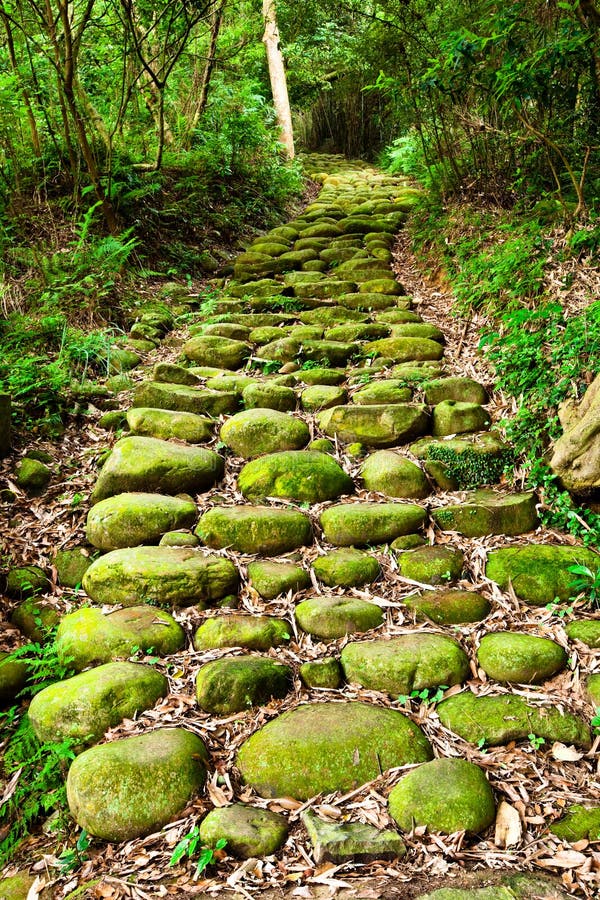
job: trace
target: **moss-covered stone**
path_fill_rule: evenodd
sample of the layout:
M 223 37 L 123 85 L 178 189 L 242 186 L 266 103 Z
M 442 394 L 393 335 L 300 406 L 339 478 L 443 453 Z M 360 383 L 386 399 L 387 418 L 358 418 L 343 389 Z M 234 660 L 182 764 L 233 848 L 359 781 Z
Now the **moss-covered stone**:
M 49 484 L 52 476 L 52 472 L 50 468 L 42 462 L 36 459 L 24 457 L 17 466 L 15 472 L 15 480 L 18 486 L 29 493 L 34 495 L 43 492 Z
M 149 437 L 126 437 L 116 443 L 100 474 L 91 496 L 91 502 L 95 504 L 117 494 L 132 492 L 156 492 L 166 494 L 191 493 L 201 492 L 211 487 L 222 478 L 224 471 L 224 460 L 213 451 L 198 447 L 185 446 Z
M 201 739 L 191 732 L 178 728 L 159 728 L 151 732 L 93 747 L 76 758 L 69 771 L 67 781 L 67 795 L 70 811 L 79 826 L 95 836 L 108 841 L 128 841 L 151 834 L 179 816 L 206 779 L 207 751 Z
M 269 560 L 258 560 L 251 562 L 248 566 L 248 578 L 251 585 L 264 600 L 271 600 L 283 593 L 294 592 L 302 590 L 310 585 L 310 576 L 300 565 L 290 562 L 277 562 Z
M 257 379 L 245 374 L 235 373 L 237 374 L 220 374 L 210 378 L 206 382 L 206 389 L 222 392 L 232 392 L 236 394 L 241 398 L 244 390 L 248 386 L 261 383 Z
M 425 523 L 426 513 L 422 507 L 412 504 L 380 503 L 367 503 L 338 504 L 327 509 L 321 514 L 320 521 L 325 537 L 330 543 L 340 546 L 379 544 L 389 542 L 398 536 L 415 532 Z
M 230 806 L 212 809 L 201 822 L 199 830 L 201 840 L 204 846 L 214 847 L 220 839 L 226 841 L 227 853 L 243 859 L 260 858 L 273 854 L 286 840 L 288 831 L 286 819 L 281 815 L 265 809 L 255 808 L 237 803 Z
M 213 423 L 211 419 L 188 412 L 180 412 L 173 410 L 134 407 L 127 411 L 126 418 L 132 435 L 146 436 L 164 440 L 175 439 L 194 444 L 201 443 L 210 439 L 212 435 Z
M 22 633 L 33 641 L 43 643 L 47 640 L 49 633 L 59 622 L 60 616 L 56 608 L 50 604 L 31 597 L 18 605 L 11 614 L 10 620 Z
M 400 304 L 403 308 L 407 306 L 409 302 L 396 296 L 384 293 L 369 291 L 367 292 L 364 288 L 373 282 L 368 281 L 361 284 L 358 293 L 346 294 L 339 298 L 339 304 L 349 309 L 369 312 L 395 308 Z
M 58 582 L 65 587 L 75 588 L 81 584 L 84 574 L 92 563 L 89 553 L 85 552 L 80 548 L 72 548 L 74 549 L 62 550 L 57 551 L 53 560 L 53 564 L 57 572 Z
M 389 335 L 389 327 L 384 324 L 370 323 L 352 324 L 339 325 L 332 328 L 325 332 L 325 339 L 332 341 L 352 342 L 362 340 L 371 340 L 380 339 Z
M 427 479 L 423 472 L 416 464 L 395 452 L 387 450 L 381 450 L 369 456 L 362 464 L 360 474 L 367 490 L 380 492 L 390 497 L 412 499 L 421 499 L 429 495 L 430 489 Z
M 450 625 L 481 621 L 486 618 L 492 608 L 489 602 L 484 596 L 475 592 L 458 590 L 442 590 L 440 591 L 429 591 L 407 596 L 403 601 L 408 608 L 415 613 L 417 620 L 429 619 L 437 624 Z
M 245 388 L 242 395 L 244 405 L 246 409 L 254 409 L 256 408 L 277 410 L 283 412 L 295 410 L 297 400 L 295 391 L 291 388 L 271 383 L 265 383 L 263 384 L 252 384 Z
M 328 640 L 336 639 L 352 633 L 361 633 L 380 626 L 383 622 L 383 614 L 379 606 L 357 598 L 341 596 L 318 596 L 303 601 L 296 607 L 295 615 L 298 625 L 305 631 L 321 639 Z
M 336 822 L 324 821 L 307 809 L 301 816 L 312 843 L 315 861 L 319 864 L 326 860 L 342 863 L 354 860 L 358 862 L 367 862 L 384 859 L 388 860 L 402 858 L 406 853 L 406 848 L 397 832 L 389 829 L 381 829 L 358 822 Z
M 336 298 L 348 293 L 356 292 L 357 286 L 355 282 L 348 280 L 335 280 L 327 278 L 313 283 L 299 283 L 294 286 L 294 295 L 301 298 L 310 298 L 327 299 Z
M 302 383 L 312 386 L 318 385 L 333 386 L 339 386 L 345 379 L 345 372 L 341 369 L 322 368 L 318 366 L 314 368 L 300 370 L 296 374 L 297 379 Z
M 336 406 L 317 415 L 317 420 L 320 428 L 325 434 L 337 437 L 341 440 L 349 443 L 358 441 L 370 447 L 387 447 L 408 442 L 425 433 L 429 424 L 429 417 L 424 407 L 420 405 L 398 404 L 360 406 L 354 405 Z
M 224 716 L 249 709 L 254 706 L 267 704 L 272 698 L 281 699 L 288 693 L 292 685 L 292 670 L 287 666 L 269 659 L 249 656 L 226 657 L 204 664 L 198 672 L 196 679 L 196 696 L 198 704 L 203 710 L 219 716 Z
M 600 649 L 600 620 L 590 620 L 576 620 L 569 623 L 566 627 L 566 633 L 571 640 L 578 640 L 594 649 Z
M 201 546 L 201 542 L 197 536 L 188 531 L 180 530 L 175 530 L 164 533 L 157 544 L 162 547 L 170 547 L 193 548 Z
M 91 545 L 105 551 L 126 547 L 157 543 L 162 534 L 173 529 L 192 527 L 196 520 L 197 512 L 195 503 L 180 498 L 151 493 L 123 493 L 108 498 L 98 503 L 89 511 L 86 526 L 86 538 Z
M 385 295 L 394 297 L 404 295 L 405 291 L 403 286 L 391 277 L 380 277 L 376 278 L 370 278 L 360 284 L 359 293 L 372 293 Z M 379 254 L 374 257 L 378 260 L 389 261 L 391 258 L 391 253 L 386 250 L 383 256 Z
M 239 369 L 250 355 L 251 349 L 249 345 L 242 341 L 216 336 L 199 336 L 193 338 L 185 343 L 182 350 L 183 355 L 189 360 L 198 365 L 217 365 L 224 369 L 233 370 Z
M 407 634 L 388 640 L 348 643 L 341 653 L 341 661 L 346 679 L 368 689 L 382 691 L 393 697 L 408 695 L 412 691 L 444 685 L 449 686 L 462 683 L 468 675 L 469 669 L 468 657 L 456 641 L 443 635 L 422 632 Z
M 494 822 L 496 813 L 493 792 L 482 770 L 473 763 L 460 759 L 435 759 L 405 774 L 389 796 L 389 813 L 400 827 L 408 831 L 415 826 L 425 826 L 430 830 L 449 834 L 459 831 L 477 833 L 486 829 Z
M 330 455 L 334 455 L 336 451 L 335 445 L 332 442 L 325 438 L 319 438 L 311 441 L 307 448 L 308 450 L 326 453 Z
M 439 437 L 449 435 L 477 432 L 488 429 L 491 422 L 489 414 L 480 404 L 447 400 L 436 405 L 433 410 L 432 419 L 432 432 L 434 436 Z
M 396 324 L 391 327 L 391 338 L 394 339 L 410 338 L 425 339 L 444 344 L 444 336 L 441 330 L 435 326 L 431 324 L 423 322 L 413 323 L 415 322 L 404 323 Z
M 222 392 L 189 387 L 183 385 L 154 382 L 144 382 L 135 389 L 132 407 L 161 409 L 171 411 L 192 413 L 198 415 L 207 415 L 213 417 L 233 413 L 238 407 L 238 395 L 233 392 Z
M 511 494 L 500 494 L 490 490 L 480 490 L 466 495 L 462 503 L 432 510 L 432 516 L 439 528 L 448 531 L 456 531 L 468 537 L 479 537 L 491 534 L 517 535 L 535 529 L 539 522 L 536 507 L 537 498 L 534 492 Z
M 375 321 L 391 325 L 406 323 L 417 323 L 422 321 L 421 316 L 411 310 L 400 308 L 392 308 L 375 313 Z
M 229 548 L 246 554 L 279 555 L 309 544 L 312 540 L 312 530 L 309 518 L 296 510 L 256 506 L 216 507 L 203 514 L 195 531 L 206 545 L 215 549 Z
M 600 707 L 600 674 L 593 674 L 588 676 L 586 683 L 586 690 L 588 698 L 592 705 L 597 708 Z
M 28 669 L 26 662 L 20 659 L 13 659 L 8 652 L 0 651 L 0 707 L 13 704 L 20 691 L 24 688 L 27 681 Z
M 121 429 L 128 430 L 129 426 L 128 426 L 126 413 L 121 410 L 110 410 L 103 414 L 98 421 L 98 426 L 106 430 L 115 432 Z
M 221 615 L 207 619 L 197 630 L 194 636 L 194 646 L 196 650 L 201 651 L 227 647 L 241 647 L 246 649 L 264 652 L 274 647 L 283 645 L 290 640 L 290 624 L 283 619 L 265 616 L 253 616 L 241 614 Z
M 312 310 L 302 311 L 299 315 L 300 321 L 306 324 L 318 324 L 326 328 L 349 322 L 365 322 L 369 319 L 366 314 L 360 311 L 341 306 L 330 306 L 328 307 L 318 307 Z
M 565 667 L 567 660 L 567 654 L 561 646 L 552 640 L 531 635 L 512 632 L 498 632 L 483 636 L 477 654 L 479 664 L 488 676 L 499 681 L 529 684 L 538 684 L 550 678 Z
M 20 566 L 9 569 L 6 580 L 6 594 L 10 597 L 16 599 L 23 599 L 43 593 L 51 589 L 50 581 L 46 573 L 38 566 L 30 565 L 28 566 Z
M 595 841 L 600 841 L 600 806 L 588 807 L 578 804 L 567 807 L 565 814 L 559 821 L 552 824 L 550 828 L 551 833 L 563 840 L 573 843 L 584 840 Z
M 343 675 L 340 663 L 336 658 L 325 659 L 312 661 L 302 664 L 299 669 L 300 678 L 305 686 L 309 688 L 340 689 L 343 681 Z
M 409 579 L 425 584 L 437 585 L 454 581 L 460 577 L 464 563 L 464 557 L 460 550 L 446 546 L 432 545 L 400 553 L 397 558 L 400 574 Z
M 427 382 L 423 385 L 426 401 L 429 405 L 434 406 L 444 401 L 466 402 L 484 405 L 488 402 L 489 398 L 486 390 L 482 385 L 470 378 L 457 376 L 437 379 Z
M 263 797 L 290 796 L 302 801 L 320 793 L 351 790 L 377 777 L 391 767 L 429 760 L 432 755 L 431 747 L 420 729 L 399 712 L 359 702 L 344 702 L 303 705 L 283 714 L 270 722 L 245 741 L 238 753 L 237 764 L 245 782 L 250 785 Z
M 412 395 L 411 389 L 405 386 L 400 380 L 394 379 L 387 379 L 383 381 L 377 381 L 364 387 L 357 391 L 352 395 L 352 402 L 359 405 L 370 405 L 393 404 L 410 402 Z
M 159 698 L 168 694 L 168 682 L 166 677 L 151 667 L 127 662 L 110 662 L 46 687 L 34 696 L 29 707 L 28 715 L 37 738 L 42 742 L 71 740 L 78 746 L 97 742 L 109 728 L 153 706 Z
M 122 608 L 106 615 L 96 608 L 84 607 L 62 617 L 56 635 L 56 651 L 61 662 L 78 672 L 88 667 L 110 662 L 119 658 L 128 657 L 138 649 L 145 652 L 152 650 L 153 655 L 164 656 L 177 652 L 185 646 L 185 632 L 181 625 L 167 612 L 147 605 Z
M 421 534 L 411 534 L 397 537 L 390 545 L 392 550 L 404 551 L 418 548 L 428 545 L 426 540 Z
M 333 587 L 355 587 L 370 583 L 377 579 L 380 573 L 379 561 L 374 557 L 366 553 L 353 548 L 336 550 L 316 558 L 313 563 L 313 569 L 318 578 L 327 585 Z
M 304 389 L 301 394 L 301 404 L 303 409 L 308 412 L 315 412 L 328 409 L 346 402 L 347 396 L 345 389 L 336 386 L 322 385 L 317 384 Z
M 574 577 L 568 568 L 577 565 L 583 565 L 595 573 L 600 567 L 600 556 L 593 551 L 580 547 L 532 544 L 527 546 L 501 548 L 489 553 L 486 568 L 486 576 L 505 590 L 511 585 L 517 596 L 525 602 L 535 606 L 543 606 L 556 599 L 567 600 L 574 592 L 572 585 Z
M 484 743 L 491 746 L 508 744 L 512 741 L 527 740 L 529 735 L 533 734 L 551 743 L 557 741 L 587 748 L 591 745 L 590 729 L 584 721 L 569 713 L 562 713 L 557 707 L 549 705 L 536 706 L 515 695 L 477 696 L 467 690 L 441 702 L 436 708 L 442 725 L 473 744 Z
M 198 376 L 185 367 L 174 363 L 164 362 L 159 362 L 153 367 L 152 374 L 153 381 L 191 386 L 199 384 L 200 380 Z
M 236 592 L 238 585 L 238 572 L 231 561 L 216 555 L 206 555 L 197 550 L 162 547 L 140 547 L 115 550 L 97 559 L 87 571 L 83 581 L 83 588 L 91 599 L 98 603 L 119 604 L 129 607 L 145 602 L 152 602 L 161 605 L 185 606 L 196 605 L 203 608 L 211 602 Z
M 352 480 L 331 456 L 315 451 L 291 451 L 269 454 L 246 464 L 240 473 L 238 479 L 238 488 L 245 497 L 252 500 L 261 500 L 270 497 L 279 497 L 312 504 L 335 499 L 344 494 L 348 494 L 354 492 L 354 485 Z
M 31 888 L 37 877 L 26 872 L 19 872 L 15 875 L 0 879 L 0 900 L 27 900 Z M 49 900 L 49 894 L 47 890 L 43 890 L 41 894 L 38 894 L 41 900 Z
M 252 458 L 275 452 L 289 450 L 299 450 L 308 443 L 310 436 L 308 426 L 301 420 L 281 412 L 269 409 L 250 409 L 233 416 L 222 426 L 220 434 L 222 441 L 238 456 L 245 458 Z
M 487 484 L 494 484 L 500 481 L 505 468 L 514 462 L 514 450 L 494 432 L 481 432 L 443 440 L 427 438 L 422 439 L 411 446 L 411 452 L 420 459 L 426 459 L 426 471 L 439 485 L 443 490 L 454 490 L 472 488 Z
M 373 354 L 377 356 L 385 357 L 396 363 L 411 362 L 417 360 L 440 360 L 443 355 L 443 348 L 439 342 L 427 338 L 411 337 L 390 337 L 367 343 L 363 349 L 365 354 Z

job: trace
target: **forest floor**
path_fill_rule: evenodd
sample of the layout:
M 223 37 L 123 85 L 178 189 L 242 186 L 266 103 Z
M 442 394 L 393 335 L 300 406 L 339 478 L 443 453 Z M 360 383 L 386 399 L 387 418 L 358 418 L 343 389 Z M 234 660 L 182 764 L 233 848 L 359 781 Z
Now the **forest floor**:
M 570 756 L 559 743 L 540 749 L 526 743 L 479 749 L 441 727 L 433 704 L 410 702 L 403 708 L 428 736 L 438 756 L 467 758 L 484 770 L 499 797 L 519 813 L 519 838 L 507 848 L 497 830 L 477 836 L 428 834 L 421 828 L 404 836 L 408 854 L 400 863 L 315 863 L 299 817 L 308 806 L 332 821 L 355 819 L 381 827 L 390 825 L 386 799 L 391 782 L 389 774 L 346 794 L 335 794 L 304 803 L 290 800 L 263 800 L 241 783 L 232 766 L 235 752 L 251 732 L 274 716 L 314 698 L 296 677 L 293 690 L 283 699 L 251 711 L 219 719 L 197 710 L 194 683 L 199 663 L 217 657 L 195 652 L 190 646 L 187 651 L 152 663 L 170 678 L 171 693 L 153 709 L 115 727 L 106 735 L 110 741 L 143 732 L 157 724 L 186 727 L 206 739 L 215 765 L 206 796 L 197 797 L 177 820 L 158 833 L 117 845 L 93 841 L 80 868 L 68 876 L 57 875 L 57 848 L 51 835 L 41 832 L 25 840 L 4 876 L 26 867 L 39 879 L 27 900 L 39 897 L 140 898 L 201 896 L 322 898 L 328 896 L 408 900 L 441 885 L 470 886 L 516 870 L 556 875 L 567 892 L 587 899 L 597 896 L 600 856 L 597 846 L 585 841 L 572 848 L 547 831 L 548 822 L 567 805 L 600 800 L 598 769 L 599 735 L 590 749 Z M 28 497 L 14 482 L 15 455 L 1 462 L 0 477 L 17 499 L 3 506 L 9 520 L 2 537 L 12 565 L 35 564 L 53 572 L 52 592 L 45 598 L 63 614 L 77 608 L 86 597 L 82 592 L 61 587 L 50 564 L 55 551 L 84 543 L 88 496 L 97 478 L 99 454 L 115 438 L 97 425 L 103 411 L 90 406 L 85 415 L 69 422 L 60 441 L 18 439 L 17 454 L 37 448 L 51 454 L 54 476 L 48 490 L 39 498 Z M 561 703 L 586 718 L 588 709 L 580 687 L 586 674 L 600 671 L 599 656 L 581 644 L 569 645 L 562 620 L 549 609 L 525 607 L 485 577 L 484 562 L 489 550 L 521 541 L 501 535 L 473 539 L 441 533 L 430 526 L 426 536 L 433 542 L 462 550 L 466 562 L 464 574 L 453 586 L 481 592 L 492 601 L 493 611 L 485 621 L 454 629 L 472 660 L 469 687 L 483 695 L 490 690 L 489 680 L 477 666 L 473 651 L 482 635 L 490 630 L 526 631 L 551 638 L 569 651 L 569 667 L 546 689 L 494 687 L 495 693 L 510 692 L 553 705 Z M 211 807 L 226 805 L 234 799 L 287 815 L 291 833 L 282 851 L 266 860 L 223 858 L 196 880 L 189 865 L 168 866 L 174 846 Z M 413 310 L 445 333 L 445 372 L 475 379 L 491 391 L 489 410 L 494 424 L 514 413 L 514 402 L 493 390 L 492 374 L 477 349 L 484 317 L 459 318 L 452 312 L 452 298 L 439 283 L 428 279 L 401 231 L 394 249 L 393 271 L 413 300 Z M 378 603 L 385 612 L 384 633 L 392 636 L 431 627 L 413 622 L 401 602 L 415 587 L 402 578 L 392 555 L 378 554 L 383 573 L 381 581 L 351 594 Z M 348 637 L 326 643 L 296 631 L 290 645 L 271 653 L 292 666 L 341 651 Z M 244 577 L 246 560 L 242 560 L 241 611 L 291 618 L 292 601 L 285 597 L 265 604 Z M 172 332 L 131 376 L 139 384 L 157 362 L 177 362 L 189 331 L 185 328 Z M 236 482 L 243 461 L 230 458 L 225 481 L 199 500 L 200 511 L 209 507 L 218 493 L 219 502 L 236 505 L 242 500 Z M 390 705 L 379 693 L 348 684 L 334 693 L 336 698 Z M 574 544 L 573 538 L 540 527 L 526 537 L 529 543 Z M 4 621 L 0 648 L 9 650 L 23 641 L 20 632 Z M 190 635 L 203 620 L 204 615 L 191 608 L 176 613 Z M 357 481 L 360 463 L 337 444 L 336 458 Z M 307 569 L 324 547 L 318 541 L 300 553 Z M 437 490 L 427 501 L 432 510 L 456 497 Z M 375 499 L 358 486 L 357 500 Z M 8 619 L 12 604 L 4 599 L 3 615 Z M 315 519 L 322 510 L 318 505 L 310 510 Z M 215 449 L 217 436 L 205 446 Z M 127 394 L 118 399 L 126 407 Z

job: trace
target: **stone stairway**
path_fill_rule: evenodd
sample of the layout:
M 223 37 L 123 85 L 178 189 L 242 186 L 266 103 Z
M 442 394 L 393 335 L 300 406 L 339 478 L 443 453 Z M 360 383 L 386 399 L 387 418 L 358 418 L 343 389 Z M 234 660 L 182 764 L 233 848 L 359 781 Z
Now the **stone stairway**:
M 600 703 L 599 621 L 584 613 L 568 623 L 555 613 L 572 594 L 570 565 L 599 568 L 598 554 L 538 529 L 535 495 L 510 490 L 511 449 L 495 429 L 487 387 L 444 366 L 444 334 L 417 311 L 392 272 L 392 247 L 416 194 L 404 181 L 335 156 L 308 160 L 322 192 L 297 218 L 254 241 L 190 323 L 177 362 L 160 362 L 135 391 L 124 435 L 112 446 L 91 496 L 85 537 L 100 554 L 82 579 L 88 601 L 58 623 L 57 648 L 78 674 L 37 694 L 29 709 L 32 724 L 41 740 L 74 740 L 81 751 L 68 772 L 67 789 L 71 814 L 91 835 L 115 843 L 147 837 L 188 813 L 201 814 L 200 836 L 211 847 L 224 838 L 228 857 L 263 859 L 281 850 L 291 829 L 316 864 L 388 860 L 417 865 L 426 831 L 448 837 L 465 831 L 470 860 L 526 868 L 533 863 L 533 842 L 545 848 L 545 860 L 571 852 L 584 894 L 593 883 L 600 815 L 592 709 Z M 154 314 L 139 322 L 133 337 L 158 342 L 169 325 Z M 499 809 L 514 822 L 508 844 L 494 828 Z M 506 886 L 493 896 L 534 896 Z M 540 792 L 533 797 L 518 786 L 523 781 Z M 364 810 L 345 801 L 364 797 Z

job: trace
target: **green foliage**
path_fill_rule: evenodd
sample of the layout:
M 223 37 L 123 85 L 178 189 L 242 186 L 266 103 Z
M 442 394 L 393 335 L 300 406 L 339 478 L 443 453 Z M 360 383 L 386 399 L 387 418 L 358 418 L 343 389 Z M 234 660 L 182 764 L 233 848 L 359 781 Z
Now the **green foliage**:
M 419 690 L 413 690 L 407 695 L 399 695 L 397 699 L 399 703 L 406 704 L 413 700 L 417 700 L 426 706 L 435 704 L 443 699 L 444 691 L 448 690 L 448 686 L 443 685 L 433 688 L 426 688 Z
M 67 874 L 79 869 L 88 858 L 87 851 L 91 843 L 91 839 L 86 830 L 83 828 L 73 848 L 65 848 L 58 857 L 59 864 L 61 873 Z
M 540 750 L 541 748 L 546 742 L 544 738 L 531 733 L 527 736 L 531 746 L 536 751 Z
M 479 453 L 471 449 L 467 449 L 459 453 L 441 444 L 434 444 L 427 450 L 427 459 L 439 461 L 444 464 L 448 476 L 457 482 L 460 489 L 469 489 L 497 483 L 506 469 L 514 464 L 514 453 L 513 449 L 508 449 L 495 456 Z
M 169 865 L 173 866 L 177 864 L 185 857 L 191 860 L 197 857 L 196 862 L 195 877 L 198 877 L 209 865 L 215 861 L 216 855 L 216 851 L 220 851 L 226 846 L 227 842 L 225 839 L 219 839 L 214 848 L 206 847 L 202 843 L 198 826 L 193 826 L 189 832 L 182 838 L 176 846 L 169 861 Z
M 592 571 L 586 566 L 579 564 L 568 567 L 568 571 L 572 574 L 576 576 L 570 584 L 570 586 L 577 595 L 583 593 L 587 604 L 594 609 L 600 607 L 600 570 L 596 571 Z
M 596 736 L 600 735 L 600 708 L 596 708 L 595 714 L 591 720 L 592 733 Z
M 8 734 L 1 766 L 3 777 L 10 786 L 11 790 L 5 802 L 0 808 L 0 821 L 2 836 L 0 843 L 0 866 L 5 866 L 21 840 L 29 834 L 41 818 L 56 814 L 52 827 L 58 832 L 66 832 L 68 819 L 64 778 L 69 765 L 75 755 L 70 741 L 40 743 L 36 737 L 26 714 L 19 720 L 15 708 L 1 715 L 5 720 L 3 731 Z

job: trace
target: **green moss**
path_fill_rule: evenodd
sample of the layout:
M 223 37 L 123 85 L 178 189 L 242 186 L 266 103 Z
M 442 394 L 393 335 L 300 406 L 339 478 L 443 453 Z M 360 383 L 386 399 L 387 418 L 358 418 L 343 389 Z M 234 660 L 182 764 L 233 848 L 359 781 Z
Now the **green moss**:
M 340 546 L 346 546 L 384 543 L 391 541 L 398 536 L 415 532 L 424 524 L 426 517 L 425 509 L 413 504 L 375 503 L 350 503 L 336 505 L 328 508 L 321 514 L 320 521 L 326 538 L 330 543 Z
M 318 578 L 327 585 L 333 587 L 355 587 L 370 583 L 377 579 L 380 573 L 379 563 L 375 557 L 353 548 L 336 550 L 316 558 L 313 563 L 313 569 Z
M 251 352 L 249 345 L 244 342 L 227 338 L 214 336 L 201 336 L 190 339 L 183 347 L 182 354 L 189 360 L 197 365 L 217 365 L 224 369 L 235 370 L 240 368 Z
M 283 645 L 290 640 L 290 624 L 284 620 L 266 616 L 233 615 L 221 615 L 207 619 L 197 630 L 194 636 L 194 646 L 196 650 L 201 651 L 226 647 L 242 647 L 246 649 L 264 652 L 274 647 Z
M 304 410 L 310 412 L 315 412 L 333 407 L 345 403 L 347 398 L 347 393 L 343 388 L 332 386 L 316 384 L 303 390 L 301 396 L 301 405 Z
M 301 680 L 306 687 L 311 688 L 340 689 L 343 681 L 343 675 L 339 660 L 331 658 L 303 663 L 300 667 L 299 672 Z
M 283 412 L 295 410 L 297 400 L 295 391 L 289 387 L 268 383 L 262 384 L 250 384 L 244 390 L 242 396 L 244 405 L 246 409 L 254 409 L 256 408 L 277 410 Z
M 422 499 L 430 494 L 430 488 L 426 476 L 416 464 L 397 453 L 387 450 L 381 450 L 368 457 L 362 465 L 360 474 L 367 490 L 380 492 L 390 497 L 413 499 Z
M 499 632 L 483 636 L 477 654 L 479 664 L 488 676 L 499 681 L 529 684 L 538 684 L 550 678 L 565 667 L 567 660 L 567 655 L 564 649 L 552 640 L 531 635 L 508 632 Z
M 227 853 L 243 859 L 252 858 L 262 858 L 275 852 L 286 841 L 288 830 L 286 819 L 281 815 L 265 809 L 254 808 L 237 803 L 230 806 L 211 810 L 200 824 L 200 839 L 205 846 L 214 847 L 220 839 L 226 841 Z
M 600 841 L 600 806 L 592 807 L 586 807 L 576 804 L 567 808 L 564 817 L 550 826 L 551 833 L 563 840 L 573 843 L 583 840 Z
M 245 458 L 252 458 L 279 451 L 300 449 L 308 443 L 310 433 L 307 425 L 302 421 L 284 413 L 269 409 L 250 409 L 233 416 L 222 426 L 220 434 L 222 441 L 238 456 Z
M 566 633 L 571 640 L 578 640 L 592 648 L 596 649 L 600 648 L 600 620 L 579 620 L 570 622 L 566 627 Z
M 441 547 L 435 546 L 426 546 L 413 550 L 400 553 L 397 558 L 400 573 L 405 577 L 421 583 L 434 585 L 454 581 L 460 577 L 464 563 L 464 557 L 460 550 L 445 546 Z
M 370 447 L 385 447 L 405 443 L 425 433 L 429 423 L 429 418 L 424 407 L 419 405 L 399 404 L 391 405 L 345 406 L 336 406 L 317 415 L 318 425 L 325 434 L 337 437 L 347 443 L 360 442 Z
M 301 566 L 290 562 L 276 562 L 268 560 L 257 560 L 248 564 L 248 577 L 251 585 L 265 600 L 271 600 L 283 593 L 296 592 L 310 586 L 310 576 Z
M 278 497 L 313 504 L 335 499 L 344 494 L 351 494 L 354 490 L 353 481 L 329 455 L 309 450 L 268 454 L 245 465 L 238 477 L 238 487 L 244 497 L 254 500 Z
M 126 547 L 157 543 L 160 537 L 167 531 L 192 527 L 196 521 L 197 511 L 195 503 L 175 497 L 165 496 L 155 493 L 124 493 L 105 499 L 98 503 L 89 511 L 86 526 L 86 538 L 91 545 L 102 550 L 111 550 Z
M 218 659 L 203 665 L 198 672 L 196 679 L 196 696 L 199 707 L 206 711 L 219 716 L 225 716 L 267 703 L 273 698 L 282 699 L 292 687 L 292 671 L 289 667 L 265 658 L 244 656 Z
M 313 540 L 310 519 L 296 510 L 254 506 L 238 507 L 214 507 L 202 516 L 196 532 L 206 545 L 216 549 L 228 548 L 250 554 L 279 555 L 309 544 Z
M 481 621 L 490 613 L 491 606 L 487 598 L 475 592 L 456 590 L 428 591 L 418 594 L 406 596 L 403 601 L 408 608 L 415 613 L 417 620 L 428 619 L 439 624 L 449 625 Z
M 431 339 L 405 336 L 406 337 L 391 337 L 368 343 L 363 348 L 365 354 L 372 354 L 385 357 L 397 363 L 419 360 L 440 360 L 443 355 L 443 349 L 440 343 Z
M 496 812 L 493 792 L 482 770 L 471 762 L 459 759 L 436 759 L 417 768 L 403 776 L 400 782 L 391 792 L 389 798 L 389 809 L 391 817 L 405 830 L 410 830 L 415 826 L 426 826 L 430 830 L 450 834 L 458 831 L 481 832 L 494 823 Z
M 486 434 L 477 435 L 478 444 L 471 444 L 460 439 L 443 442 L 432 442 L 426 452 L 426 459 L 441 463 L 447 477 L 456 483 L 457 488 L 466 489 L 499 482 L 506 468 L 514 463 L 514 451 L 500 441 L 486 440 Z
M 344 702 L 303 705 L 283 714 L 270 722 L 245 741 L 238 753 L 237 764 L 243 779 L 263 797 L 289 796 L 303 800 L 321 793 L 351 790 L 377 777 L 391 767 L 430 759 L 433 751 L 421 730 L 398 711 L 358 702 Z
M 306 632 L 324 640 L 330 640 L 342 637 L 347 634 L 365 632 L 380 626 L 383 622 L 383 615 L 379 606 L 357 598 L 338 596 L 320 596 L 305 600 L 298 605 L 295 610 L 295 615 L 298 625 Z
M 0 651 L 0 707 L 13 704 L 18 694 L 26 685 L 28 674 L 28 667 L 25 661 L 17 659 L 11 659 L 8 652 Z
M 341 663 L 347 680 L 371 690 L 379 690 L 392 696 L 407 695 L 412 691 L 444 685 L 449 686 L 462 683 L 468 675 L 469 669 L 468 657 L 457 642 L 443 635 L 424 633 L 406 634 L 394 639 L 350 643 L 342 650 Z
M 555 600 L 567 600 L 574 592 L 572 585 L 574 577 L 568 568 L 575 565 L 584 565 L 595 573 L 600 567 L 600 556 L 588 549 L 563 545 L 533 545 L 502 548 L 489 553 L 486 568 L 486 576 L 497 583 L 505 591 L 510 584 L 518 597 L 527 603 L 537 606 L 543 606 Z
M 6 592 L 9 597 L 17 599 L 22 599 L 40 594 L 50 590 L 51 585 L 48 577 L 44 571 L 38 566 L 31 565 L 9 568 L 6 581 Z
M 219 392 L 211 390 L 201 390 L 180 385 L 166 384 L 155 382 L 144 382 L 135 389 L 133 407 L 152 408 L 217 417 L 235 412 L 238 407 L 238 395 L 233 392 Z
M 432 512 L 432 517 L 440 529 L 448 531 L 455 531 L 468 537 L 479 537 L 492 534 L 516 535 L 535 529 L 539 522 L 536 509 L 537 497 L 533 492 L 514 494 L 499 494 L 489 490 L 483 490 L 467 494 L 462 503 L 439 508 Z

